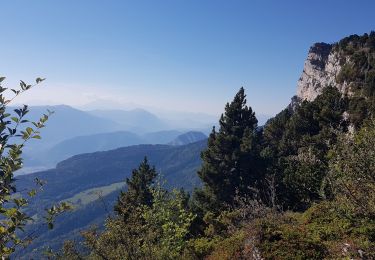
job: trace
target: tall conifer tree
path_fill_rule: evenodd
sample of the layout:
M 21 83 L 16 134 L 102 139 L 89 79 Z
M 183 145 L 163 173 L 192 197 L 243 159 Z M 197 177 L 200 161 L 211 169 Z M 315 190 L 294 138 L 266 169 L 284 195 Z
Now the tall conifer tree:
M 133 170 L 131 178 L 126 178 L 127 187 L 127 191 L 121 193 L 115 206 L 115 211 L 126 219 L 132 211 L 134 207 L 138 207 L 142 205 L 150 206 L 152 203 L 152 191 L 151 189 L 157 174 L 155 167 L 151 167 L 148 162 L 148 159 L 145 157 L 143 161 L 140 164 L 138 168 Z
M 258 166 L 259 162 L 258 158 L 256 138 L 257 134 L 257 120 L 254 113 L 250 107 L 246 105 L 246 97 L 244 89 L 241 88 L 231 103 L 226 103 L 225 112 L 221 117 L 219 122 L 220 128 L 218 132 L 214 128 L 208 139 L 208 147 L 202 154 L 203 165 L 198 173 L 204 184 L 203 189 L 196 192 L 196 197 L 201 208 L 208 210 L 215 210 L 226 204 L 231 205 L 237 192 L 243 194 L 247 192 L 249 186 L 253 186 L 259 175 Z

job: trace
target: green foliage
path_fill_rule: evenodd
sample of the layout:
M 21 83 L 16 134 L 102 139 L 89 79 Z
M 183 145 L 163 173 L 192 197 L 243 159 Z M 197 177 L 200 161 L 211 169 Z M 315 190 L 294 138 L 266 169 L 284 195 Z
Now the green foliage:
M 118 208 L 118 214 L 115 218 L 110 218 L 106 221 L 105 230 L 101 232 L 96 228 L 83 232 L 84 241 L 82 246 L 84 247 L 83 253 L 79 252 L 79 248 L 72 242 L 67 242 L 60 253 L 56 254 L 50 253 L 51 256 L 64 259 L 69 256 L 92 259 L 175 259 L 184 253 L 187 247 L 190 236 L 190 228 L 195 216 L 187 207 L 188 200 L 189 198 L 185 192 L 174 190 L 170 192 L 164 189 L 159 182 L 154 184 L 156 176 L 155 168 L 150 166 L 146 157 L 137 169 L 133 170 L 132 177 L 126 180 L 129 186 L 127 191 L 121 194 L 123 201 L 129 203 L 128 205 L 123 204 Z M 88 248 L 89 254 L 84 253 Z
M 81 254 L 77 250 L 74 241 L 73 241 L 67 240 L 69 241 L 65 241 L 63 247 L 61 251 L 64 253 L 60 254 L 55 254 L 52 249 L 48 248 L 44 253 L 43 255 L 49 259 L 61 259 L 61 260 L 65 259 L 74 260 L 81 260 L 82 258 Z
M 127 191 L 121 193 L 115 208 L 118 215 L 117 217 L 108 219 L 106 223 L 104 232 L 101 233 L 94 229 L 88 231 L 83 233 L 85 240 L 85 246 L 90 249 L 92 257 L 97 257 L 107 259 L 142 259 L 152 255 L 151 249 L 143 245 L 150 240 L 153 233 L 152 230 L 146 227 L 147 222 L 145 218 L 146 213 L 153 204 L 154 198 L 153 184 L 157 175 L 155 168 L 150 166 L 146 156 L 137 169 L 133 169 L 131 178 L 126 180 L 127 185 Z
M 195 240 L 193 244 L 198 255 L 213 259 L 236 259 L 254 255 L 266 259 L 314 259 L 350 257 L 356 258 L 363 257 L 372 258 L 374 245 L 374 197 L 373 169 L 372 154 L 375 146 L 374 125 L 373 123 L 360 131 L 355 138 L 350 138 L 347 132 L 350 121 L 344 116 L 350 105 L 350 98 L 344 97 L 334 88 L 327 87 L 317 99 L 312 102 L 302 102 L 295 110 L 287 109 L 268 122 L 263 131 L 262 155 L 267 163 L 267 173 L 275 175 L 278 199 L 285 206 L 305 212 L 301 213 L 265 211 L 267 214 L 248 219 L 239 224 L 234 225 L 235 231 L 229 232 L 236 218 L 229 222 L 223 221 L 223 210 L 219 216 L 207 213 L 204 219 L 208 224 L 203 237 Z M 327 197 L 335 199 L 331 201 L 323 201 Z M 226 241 L 231 241 L 230 247 L 226 247 Z M 322 186 L 324 189 L 326 197 L 322 196 Z M 230 214 L 235 214 L 238 208 Z
M 48 214 L 44 217 L 47 223 L 49 229 L 53 229 L 54 224 L 54 220 L 55 220 L 57 216 L 65 212 L 73 209 L 73 208 L 69 203 L 65 202 L 61 202 L 60 204 L 53 205 L 53 206 L 47 209 L 46 208 L 47 213 Z
M 328 183 L 332 189 L 332 193 L 341 204 L 346 206 L 354 215 L 370 217 L 375 218 L 375 130 L 375 121 L 373 120 L 353 136 L 349 135 L 343 135 L 338 143 L 332 153 L 333 158 L 330 163 L 330 173 L 327 178 Z
M 323 244 L 319 241 L 314 240 L 310 238 L 299 224 L 297 219 L 292 216 L 284 215 L 286 216 L 268 216 L 267 218 L 258 220 L 255 226 L 258 228 L 258 235 L 259 239 L 257 243 L 258 248 L 264 258 L 269 259 L 323 259 L 326 254 L 326 250 Z
M 238 210 L 233 211 L 224 211 L 217 215 L 211 212 L 207 212 L 204 217 L 205 226 L 204 234 L 193 239 L 188 242 L 188 255 L 194 259 L 203 259 L 210 258 L 211 254 L 215 255 L 214 259 L 231 259 L 237 254 L 237 250 L 241 248 L 244 237 L 242 231 L 239 230 L 239 221 L 241 218 Z
M 337 133 L 347 131 L 347 123 L 343 115 L 347 108 L 347 101 L 345 97 L 342 97 L 336 88 L 328 87 L 312 102 L 303 102 L 293 111 L 285 110 L 268 122 L 264 129 L 262 154 L 268 163 L 268 173 L 276 176 L 278 198 L 286 207 L 301 210 L 306 209 L 311 203 L 320 199 L 321 184 L 328 171 L 328 159 L 327 155 L 331 146 L 336 143 L 337 137 Z
M 80 258 L 97 259 L 144 259 L 152 257 L 148 248 L 143 248 L 143 244 L 148 240 L 148 230 L 146 230 L 142 216 L 144 212 L 142 207 L 133 210 L 131 215 L 129 215 L 125 223 L 121 218 L 108 219 L 105 224 L 105 229 L 102 233 L 97 229 L 93 229 L 83 232 L 82 234 L 84 238 L 84 247 L 88 249 L 89 255 L 82 254 Z M 62 251 L 62 259 L 66 259 L 70 252 Z
M 127 186 L 127 192 L 121 192 L 117 205 L 115 205 L 115 211 L 126 219 L 133 209 L 134 207 L 138 207 L 140 205 L 151 206 L 153 197 L 152 194 L 152 185 L 157 174 L 155 168 L 150 166 L 146 157 L 141 163 L 138 169 L 134 169 L 132 173 L 131 179 L 127 178 L 126 180 Z
M 147 245 L 151 250 L 156 259 L 175 259 L 181 256 L 187 246 L 190 231 L 190 227 L 195 217 L 193 213 L 188 210 L 186 197 L 183 192 L 174 190 L 172 192 L 168 192 L 157 186 L 153 191 L 153 195 L 154 201 L 151 207 L 146 209 L 143 215 L 146 223 L 146 228 L 151 235 Z
M 347 215 L 342 210 L 342 206 L 338 201 L 329 202 L 325 201 L 310 207 L 305 213 L 296 213 L 290 212 L 278 213 L 270 211 L 266 215 L 247 221 L 245 225 L 225 238 L 213 240 L 209 243 L 203 239 L 196 240 L 196 244 L 204 248 L 208 249 L 209 253 L 206 259 L 297 259 L 340 259 L 344 258 L 357 259 L 371 259 L 375 256 L 373 249 L 375 245 L 374 237 L 375 227 L 375 223 L 373 219 L 369 218 L 354 218 Z
M 91 252 L 89 256 L 81 256 L 96 259 L 175 259 L 181 255 L 187 246 L 189 235 L 190 226 L 195 216 L 186 209 L 186 199 L 183 193 L 176 191 L 170 193 L 158 186 L 152 190 L 153 198 L 153 204 L 150 206 L 143 205 L 134 209 L 125 222 L 121 217 L 107 220 L 105 227 L 105 231 L 101 233 L 96 230 L 87 231 L 83 233 L 85 240 L 85 246 L 89 248 Z M 66 257 L 69 253 L 69 251 L 62 254 Z
M 238 231 L 232 235 L 220 241 L 217 241 L 213 247 L 213 250 L 210 255 L 207 256 L 206 259 L 215 260 L 213 259 L 221 260 L 225 260 L 238 259 L 245 258 L 246 256 L 243 252 L 243 246 L 245 238 L 245 233 L 242 231 Z
M 371 258 L 373 252 L 371 251 L 374 246 L 374 242 L 370 240 L 374 233 L 374 224 L 373 220 L 367 219 L 359 219 L 349 218 L 341 212 L 336 203 L 323 202 L 315 205 L 302 214 L 298 213 L 287 213 L 272 218 L 262 219 L 256 224 L 259 228 L 261 238 L 258 242 L 259 249 L 265 258 L 300 259 L 316 259 L 345 257 L 360 257 L 361 250 L 367 256 Z
M 236 191 L 242 194 L 248 191 L 248 186 L 253 186 L 259 177 L 261 160 L 257 148 L 257 120 L 254 113 L 251 108 L 246 105 L 246 96 L 242 87 L 231 103 L 227 103 L 224 114 L 220 117 L 220 128 L 217 133 L 214 128 L 208 139 L 208 147 L 202 154 L 202 158 L 203 162 L 202 167 L 198 174 L 204 185 L 203 189 L 196 192 L 195 196 L 201 210 L 205 211 L 210 210 L 215 211 L 219 210 L 228 204 L 232 204 Z
M 40 132 L 45 125 L 49 117 L 53 112 L 49 111 L 45 114 L 37 121 L 33 122 L 26 119 L 29 110 L 27 105 L 13 110 L 13 112 L 8 112 L 8 105 L 18 96 L 45 80 L 37 77 L 35 85 L 27 84 L 21 80 L 19 89 L 10 89 L 6 88 L 1 85 L 5 78 L 0 76 L 0 254 L 3 258 L 7 258 L 16 250 L 17 246 L 26 246 L 32 241 L 32 236 L 20 237 L 20 231 L 24 231 L 25 227 L 33 219 L 26 213 L 26 209 L 30 201 L 42 188 L 45 183 L 41 179 L 35 178 L 34 188 L 29 186 L 22 194 L 16 191 L 14 172 L 22 168 L 22 151 L 26 143 L 32 139 L 41 139 Z M 45 218 L 49 228 L 53 228 L 53 222 L 56 216 L 71 208 L 66 202 L 47 209 Z M 11 91 L 13 96 L 8 100 L 6 93 L 7 89 Z
M 273 158 L 278 156 L 278 152 L 283 152 L 283 144 L 286 141 L 282 142 L 280 141 L 285 137 L 285 133 L 287 128 L 287 124 L 294 112 L 289 109 L 285 109 L 274 117 L 268 120 L 263 131 L 263 138 L 265 142 L 264 146 L 267 146 L 268 150 L 263 152 L 263 156 Z
M 14 172 L 22 167 L 22 150 L 26 142 L 33 138 L 40 139 L 40 129 L 44 127 L 49 115 L 44 115 L 38 122 L 29 122 L 25 117 L 29 111 L 26 105 L 20 108 L 14 109 L 15 116 L 8 112 L 8 105 L 19 95 L 33 87 L 33 85 L 29 85 L 21 80 L 19 89 L 9 89 L 14 94 L 9 100 L 5 94 L 8 88 L 1 86 L 6 77 L 0 77 L 0 215 L 0 254 L 5 257 L 9 256 L 14 251 L 16 246 L 24 242 L 16 234 L 17 230 L 22 230 L 31 218 L 22 210 L 28 205 L 28 197 L 33 197 L 36 193 L 36 189 L 30 190 L 27 197 L 14 196 L 17 190 L 14 184 Z M 37 79 L 36 84 L 40 83 L 43 79 Z M 26 126 L 32 123 L 33 127 Z M 18 141 L 13 138 L 18 138 Z
M 346 82 L 349 86 L 352 97 L 349 101 L 349 113 L 351 121 L 357 128 L 361 126 L 362 122 L 367 118 L 374 115 L 375 111 L 375 32 L 371 32 L 370 34 L 364 34 L 363 36 L 353 35 L 345 38 L 338 43 L 335 47 L 343 58 L 342 68 L 337 78 L 338 83 L 342 83 Z

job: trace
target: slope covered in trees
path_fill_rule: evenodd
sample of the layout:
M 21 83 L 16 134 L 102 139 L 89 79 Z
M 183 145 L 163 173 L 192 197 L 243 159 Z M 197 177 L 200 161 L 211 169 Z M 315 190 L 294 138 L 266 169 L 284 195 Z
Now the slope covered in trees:
M 36 238 L 30 246 L 20 252 L 17 256 L 25 255 L 25 259 L 40 256 L 45 248 L 49 246 L 55 249 L 61 246 L 63 240 L 79 237 L 79 232 L 93 225 L 101 226 L 107 215 L 112 213 L 112 209 L 116 201 L 120 188 L 124 187 L 126 178 L 130 177 L 131 172 L 144 157 L 148 157 L 150 164 L 155 165 L 157 171 L 166 181 L 169 188 L 173 187 L 184 188 L 189 191 L 200 184 L 199 177 L 195 174 L 201 164 L 200 153 L 206 146 L 206 139 L 199 142 L 182 146 L 154 145 L 141 145 L 126 147 L 114 150 L 89 154 L 78 155 L 62 162 L 54 169 L 17 177 L 16 185 L 21 191 L 33 185 L 35 178 L 43 179 L 46 183 L 37 197 L 30 201 L 30 206 L 27 210 L 30 215 L 38 216 L 43 213 L 45 207 L 61 201 L 70 201 L 74 207 L 73 211 L 58 218 L 53 229 L 49 231 L 45 228 L 41 229 L 35 234 Z M 42 218 L 29 227 L 26 234 L 38 227 Z M 38 250 L 32 253 L 34 249 Z

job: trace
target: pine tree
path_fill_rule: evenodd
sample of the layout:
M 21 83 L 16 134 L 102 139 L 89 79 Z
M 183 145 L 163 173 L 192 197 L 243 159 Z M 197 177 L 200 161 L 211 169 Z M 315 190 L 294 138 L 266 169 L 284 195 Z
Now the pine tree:
M 127 191 L 121 193 L 115 206 L 115 211 L 126 219 L 129 215 L 134 207 L 138 207 L 142 205 L 150 206 L 152 203 L 152 192 L 151 188 L 157 175 L 156 168 L 149 165 L 147 157 L 146 156 L 137 169 L 133 169 L 131 179 L 127 178 L 126 180 L 127 186 Z
M 220 128 L 217 133 L 214 127 L 208 139 L 208 147 L 201 155 L 203 162 L 202 167 L 198 173 L 204 184 L 203 189 L 196 192 L 195 196 L 202 209 L 210 210 L 217 209 L 226 204 L 232 205 L 234 196 L 239 193 L 243 194 L 247 192 L 249 186 L 253 186 L 259 176 L 258 168 L 259 162 L 257 154 L 257 120 L 254 113 L 251 108 L 246 105 L 246 96 L 242 87 L 230 103 L 226 103 L 225 112 L 220 119 Z
M 313 203 L 321 199 L 321 185 L 328 169 L 328 161 L 330 150 L 335 143 L 337 138 L 337 133 L 347 131 L 347 122 L 343 117 L 344 112 L 348 110 L 347 98 L 342 96 L 338 89 L 333 87 L 325 87 L 321 95 L 311 102 L 304 101 L 299 104 L 292 113 L 287 109 L 280 113 L 274 118 L 268 121 L 263 132 L 263 144 L 264 148 L 262 154 L 268 156 L 268 174 L 276 175 L 278 200 L 286 208 L 291 208 L 295 210 L 304 210 Z

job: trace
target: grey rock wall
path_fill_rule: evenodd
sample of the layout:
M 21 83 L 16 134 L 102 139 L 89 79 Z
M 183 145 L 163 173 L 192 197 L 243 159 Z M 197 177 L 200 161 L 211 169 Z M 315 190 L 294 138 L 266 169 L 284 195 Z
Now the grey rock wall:
M 304 64 L 304 68 L 301 76 L 297 84 L 297 97 L 302 100 L 312 101 L 320 94 L 321 94 L 324 87 L 331 86 L 335 87 L 342 93 L 347 92 L 347 86 L 346 82 L 342 83 L 337 83 L 336 79 L 341 69 L 340 59 L 340 54 L 336 52 L 331 44 L 321 43 L 316 43 L 310 48 L 307 59 Z

